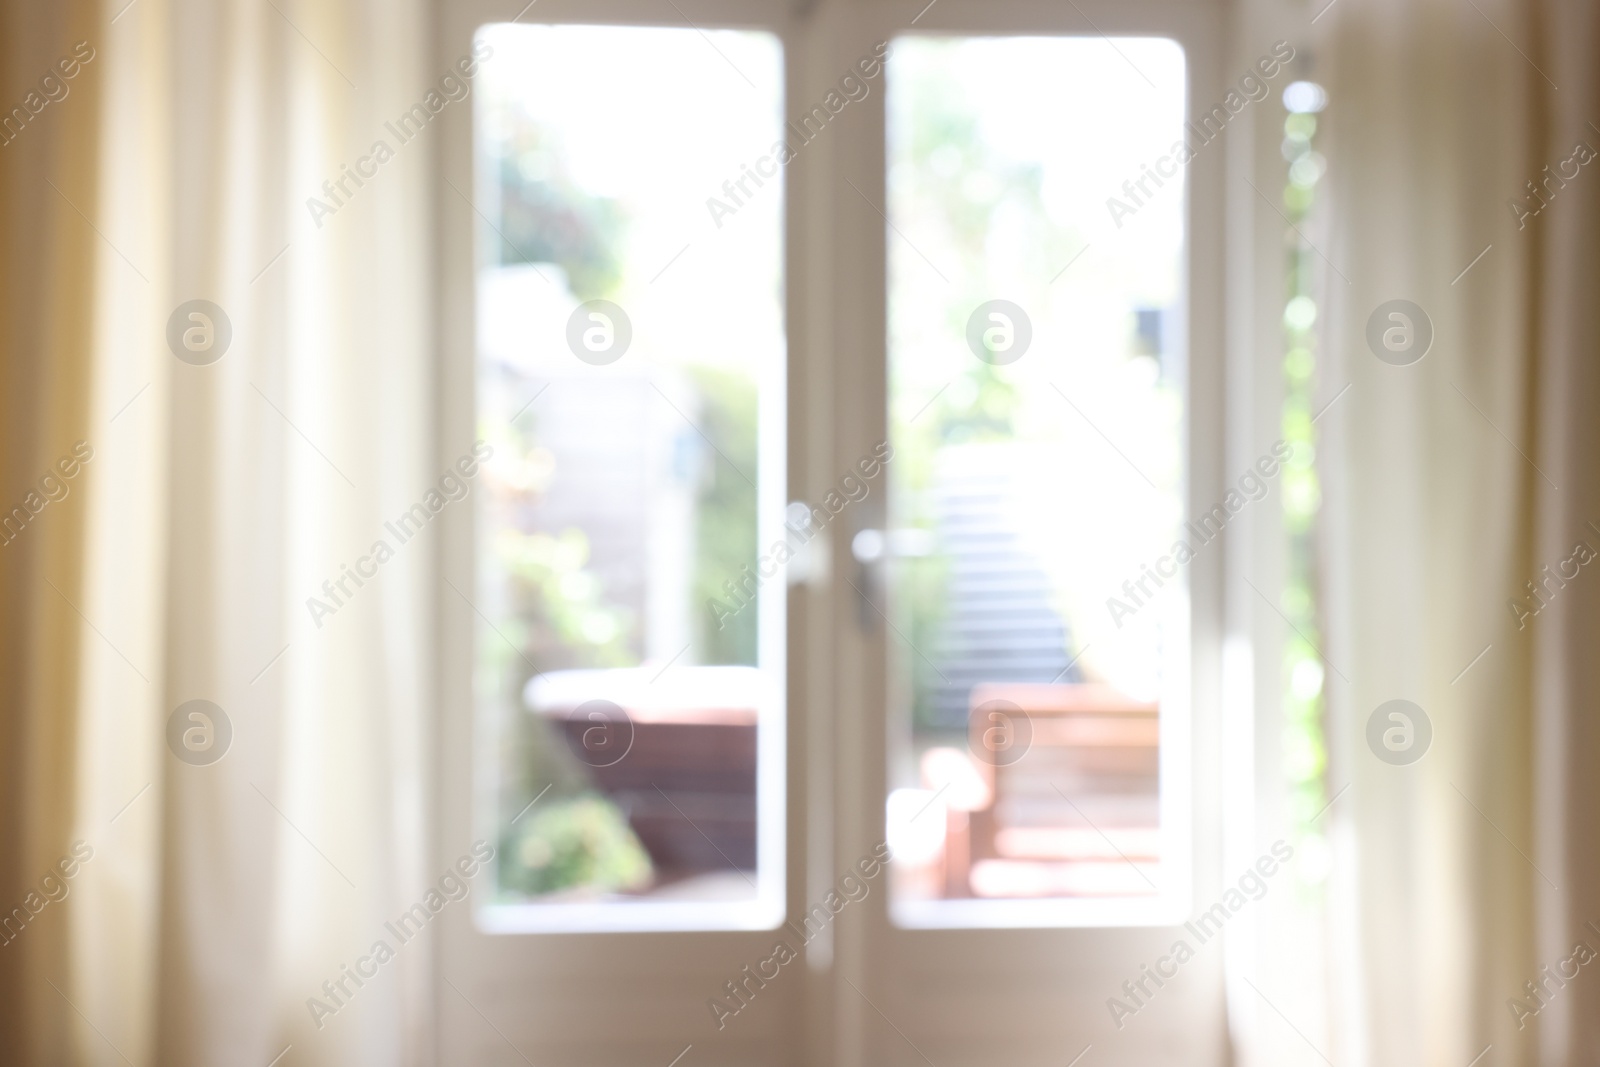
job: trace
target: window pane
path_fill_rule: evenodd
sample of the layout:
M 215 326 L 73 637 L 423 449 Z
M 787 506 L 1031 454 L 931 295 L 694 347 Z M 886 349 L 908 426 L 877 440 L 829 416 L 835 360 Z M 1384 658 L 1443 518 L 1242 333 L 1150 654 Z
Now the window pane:
M 1185 179 L 1173 145 L 1184 139 L 1184 54 L 1174 42 L 1159 39 L 914 37 L 896 41 L 889 64 L 888 147 L 890 415 L 897 474 L 891 506 L 894 612 L 902 641 L 895 656 L 898 743 L 892 746 L 888 822 L 896 859 L 895 916 L 905 924 L 1087 922 L 1136 917 L 1177 891 L 1184 838 L 1175 812 L 1182 761 L 1173 746 L 1186 720 L 1188 617 L 1186 569 L 1171 556 L 1184 518 L 1183 273 Z
M 475 120 L 479 203 L 478 396 L 481 435 L 492 447 L 478 526 L 477 651 L 483 814 L 499 845 L 497 899 L 481 918 L 491 929 L 742 927 L 776 923 L 782 880 L 782 581 L 731 586 L 782 522 L 782 173 L 751 183 L 744 170 L 780 137 L 781 51 L 773 36 L 758 33 L 622 27 L 490 26 L 478 40 L 494 52 L 482 66 Z M 746 183 L 736 212 L 714 219 L 703 205 L 729 181 Z

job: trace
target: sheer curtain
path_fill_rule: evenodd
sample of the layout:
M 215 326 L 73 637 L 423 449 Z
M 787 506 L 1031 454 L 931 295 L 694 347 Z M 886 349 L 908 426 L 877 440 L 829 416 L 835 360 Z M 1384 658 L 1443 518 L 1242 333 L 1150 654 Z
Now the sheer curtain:
M 1332 240 L 1326 252 L 1349 282 L 1331 281 L 1329 400 L 1350 383 L 1322 422 L 1328 479 L 1330 658 L 1351 683 L 1332 689 L 1330 789 L 1350 786 L 1334 806 L 1338 927 L 1330 941 L 1339 971 L 1335 1064 L 1455 1064 L 1588 1063 L 1600 1021 L 1600 981 L 1587 972 L 1532 999 L 1524 985 L 1571 956 L 1578 940 L 1600 951 L 1600 936 L 1583 924 L 1596 915 L 1594 661 L 1600 582 L 1588 566 L 1546 583 L 1581 542 L 1600 552 L 1600 478 L 1596 470 L 1596 217 L 1600 170 L 1570 162 L 1578 142 L 1600 147 L 1600 98 L 1592 71 L 1600 39 L 1592 5 L 1500 0 L 1339 0 L 1315 26 L 1327 84 Z M 1396 766 L 1376 758 L 1368 743 L 1368 717 L 1393 698 L 1415 702 L 1432 722 L 1432 744 L 1419 762 Z M 1432 345 L 1418 362 L 1380 359 L 1369 339 L 1369 319 L 1391 300 L 1413 301 L 1431 323 Z
M 27 618 L 5 622 L 8 694 L 17 710 L 4 732 L 8 846 L 4 888 L 19 900 L 82 841 L 67 898 L 42 910 L 1 953 L 4 1062 L 262 1066 L 292 1048 L 282 1063 L 399 1064 L 427 1059 L 431 964 L 425 938 L 410 942 L 360 986 L 343 975 L 430 882 L 429 780 L 431 540 L 416 537 L 358 586 L 344 576 L 398 515 L 436 481 L 430 399 L 429 141 L 412 141 L 357 184 L 346 173 L 433 84 L 423 4 L 351 0 L 112 0 L 46 13 L 8 2 L 4 17 L 30 33 L 6 38 L 8 94 L 84 41 L 95 56 L 0 156 L 5 180 L 8 270 L 37 259 L 9 329 L 7 374 L 34 376 L 5 400 L 26 421 L 11 433 L 7 488 L 81 438 L 93 449 L 72 490 L 8 549 L 6 580 Z M 306 601 L 345 582 L 333 616 L 313 616 Z M 338 1010 L 314 1014 L 310 997 Z

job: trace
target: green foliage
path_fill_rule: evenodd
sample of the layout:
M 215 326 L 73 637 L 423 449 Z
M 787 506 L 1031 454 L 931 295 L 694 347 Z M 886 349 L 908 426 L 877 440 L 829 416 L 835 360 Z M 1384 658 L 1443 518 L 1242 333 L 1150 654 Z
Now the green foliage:
M 720 629 L 708 602 L 716 599 L 729 611 L 737 607 L 724 584 L 737 579 L 746 565 L 754 572 L 758 556 L 756 489 L 746 478 L 755 479 L 758 461 L 757 426 L 758 408 L 756 387 L 748 376 L 699 366 L 689 371 L 703 399 L 698 427 L 714 445 L 698 498 L 692 601 L 702 630 L 697 644 L 703 664 L 755 665 L 757 661 L 757 613 L 753 605 L 726 619 Z
M 504 135 L 499 144 L 500 221 L 498 225 L 499 263 L 545 262 L 558 264 L 565 270 L 570 290 L 583 301 L 613 294 L 620 280 L 621 268 L 615 250 L 621 246 L 619 235 L 626 221 L 619 204 L 612 199 L 592 197 L 569 178 L 555 136 L 514 107 L 504 115 Z
M 633 660 L 624 640 L 628 627 L 624 610 L 604 604 L 599 579 L 586 568 L 589 554 L 588 538 L 581 530 L 569 529 L 558 535 L 502 529 L 497 536 L 495 547 L 505 571 L 514 579 L 515 623 L 521 638 L 516 643 L 530 651 L 543 670 L 588 667 L 629 666 Z
M 959 381 L 937 399 L 930 427 L 939 444 L 956 444 L 978 442 L 1007 442 L 1015 439 L 1015 417 L 1020 406 L 1018 388 L 988 363 L 977 362 L 965 372 Z
M 483 643 L 486 669 L 509 676 L 513 686 L 506 695 L 516 701 L 533 663 L 541 670 L 630 666 L 639 658 L 628 642 L 637 626 L 631 610 L 606 602 L 602 581 L 589 567 L 590 547 L 586 532 L 578 530 L 523 532 L 520 522 L 500 522 L 490 549 L 509 580 L 503 614 L 495 623 L 501 639 Z M 537 416 L 531 412 L 514 424 L 490 421 L 480 426 L 479 434 L 492 444 L 496 454 L 492 505 L 508 517 L 517 516 L 536 506 L 557 474 L 557 458 L 540 443 Z
M 1282 434 L 1294 451 L 1284 465 L 1282 495 L 1287 550 L 1287 569 L 1282 606 L 1296 632 L 1284 648 L 1284 699 L 1283 751 L 1285 771 L 1289 781 L 1291 811 L 1297 837 L 1307 839 L 1320 834 L 1310 821 L 1326 804 L 1326 748 L 1322 657 L 1313 642 L 1321 642 L 1321 612 L 1318 601 L 1319 558 L 1316 517 L 1321 502 L 1320 479 L 1315 463 L 1316 440 L 1312 404 L 1316 380 L 1315 287 L 1318 262 L 1314 248 L 1299 234 L 1316 202 L 1315 186 L 1324 164 L 1311 145 L 1317 122 L 1313 115 L 1290 114 L 1284 124 L 1283 156 L 1289 165 L 1283 200 L 1292 226 L 1286 267 L 1285 326 L 1287 349 L 1284 361 L 1285 395 L 1282 412 Z
M 509 829 L 502 838 L 500 878 L 502 888 L 536 896 L 580 887 L 595 894 L 644 889 L 654 877 L 650 860 L 620 810 L 604 797 L 588 794 L 548 802 L 531 810 L 520 827 Z
M 896 561 L 896 587 L 909 620 L 909 644 L 916 649 L 935 649 L 942 636 L 948 614 L 950 561 L 945 554 L 937 552 L 926 557 Z M 945 684 L 933 666 L 919 655 L 913 654 L 907 660 L 913 676 L 912 722 L 918 732 L 949 729 L 948 723 L 939 721 L 933 701 L 936 691 Z

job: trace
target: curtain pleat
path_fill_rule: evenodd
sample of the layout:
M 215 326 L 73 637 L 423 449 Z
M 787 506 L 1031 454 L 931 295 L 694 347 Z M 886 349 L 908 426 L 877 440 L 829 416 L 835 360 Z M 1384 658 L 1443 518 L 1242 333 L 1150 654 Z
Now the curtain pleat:
M 1538 371 L 1534 396 L 1539 417 L 1529 450 L 1554 483 L 1535 482 L 1534 533 L 1528 578 L 1542 582 L 1544 565 L 1559 569 L 1580 541 L 1600 554 L 1600 315 L 1600 144 L 1600 13 L 1591 2 L 1551 2 L 1538 23 L 1538 60 L 1559 90 L 1546 87 L 1549 110 L 1538 179 L 1548 164 L 1559 176 L 1569 173 L 1580 142 L 1597 154 L 1571 179 L 1547 187 L 1550 202 L 1528 226 L 1538 228 L 1542 282 L 1536 294 Z M 1539 882 L 1538 964 L 1555 966 L 1571 957 L 1578 940 L 1600 953 L 1600 778 L 1594 770 L 1600 759 L 1600 576 L 1589 563 L 1579 567 L 1579 577 L 1547 593 L 1548 604 L 1533 621 L 1536 794 L 1537 855 L 1548 858 L 1556 888 Z M 1586 967 L 1539 1012 L 1542 1064 L 1592 1063 L 1600 1046 L 1600 985 Z
M 100 442 L 91 423 L 92 326 L 82 295 L 103 245 L 83 213 L 93 209 L 100 181 L 97 136 L 101 104 L 99 69 L 68 63 L 69 79 L 56 64 L 73 56 L 73 44 L 91 37 L 99 13 L 92 3 L 0 6 L 0 857 L 0 1063 L 64 1062 L 77 1019 L 67 998 L 70 883 L 56 866 L 64 861 L 71 869 L 75 821 L 76 755 L 83 736 L 79 717 L 81 656 L 95 636 L 82 620 L 86 591 L 81 562 L 94 463 L 80 464 L 73 446 Z
M 1515 1064 L 1587 1062 L 1569 1039 L 1571 1012 L 1590 1030 L 1595 994 L 1582 987 L 1534 1001 L 1524 988 L 1584 941 L 1600 951 L 1600 936 L 1582 926 L 1584 887 L 1593 887 L 1593 788 L 1578 785 L 1598 751 L 1588 715 L 1596 597 L 1588 572 L 1530 621 L 1515 605 L 1537 606 L 1528 588 L 1583 540 L 1600 552 L 1595 469 L 1594 203 L 1600 184 L 1585 172 L 1533 218 L 1515 205 L 1540 206 L 1527 187 L 1583 140 L 1600 145 L 1583 114 L 1600 114 L 1592 80 L 1594 17 L 1576 4 L 1341 0 L 1320 29 L 1327 62 L 1332 256 L 1350 283 L 1332 285 L 1334 371 L 1330 391 L 1354 383 L 1326 421 L 1332 634 L 1327 653 L 1351 680 L 1330 691 L 1331 781 L 1352 786 L 1330 815 L 1337 829 L 1335 957 L 1344 970 L 1335 1062 L 1352 1064 Z M 1413 700 L 1431 720 L 1432 744 L 1419 762 L 1397 766 L 1377 758 L 1368 741 L 1368 717 L 1389 699 Z M 1367 339 L 1371 315 L 1386 301 L 1411 300 L 1432 324 L 1432 346 L 1420 361 L 1399 367 L 1378 357 Z

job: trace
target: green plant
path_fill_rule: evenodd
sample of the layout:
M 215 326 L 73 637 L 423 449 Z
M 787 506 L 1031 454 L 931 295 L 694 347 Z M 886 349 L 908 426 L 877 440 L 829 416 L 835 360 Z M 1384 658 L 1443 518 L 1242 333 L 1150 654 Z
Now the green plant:
M 581 889 L 596 893 L 636 891 L 648 887 L 654 875 L 650 860 L 619 808 L 609 800 L 594 794 L 582 794 L 534 807 L 520 828 L 508 829 L 503 838 L 500 880 L 502 888 L 530 895 L 542 895 L 570 889 Z
M 703 399 L 699 427 L 715 446 L 710 470 L 698 494 L 693 600 L 701 626 L 700 661 L 707 664 L 756 665 L 757 611 L 739 611 L 719 628 L 707 604 L 713 600 L 729 602 L 724 583 L 737 579 L 744 567 L 754 568 L 757 560 L 756 489 L 745 479 L 757 471 L 757 389 L 748 376 L 699 366 L 688 370 Z
M 1323 638 L 1320 578 L 1322 559 L 1317 520 L 1321 499 L 1320 476 L 1315 462 L 1317 443 L 1313 411 L 1317 364 L 1317 254 L 1304 235 L 1317 201 L 1316 186 L 1326 163 L 1313 146 L 1318 123 L 1314 113 L 1289 113 L 1284 122 L 1283 156 L 1290 164 L 1282 198 L 1291 232 L 1285 232 L 1287 251 L 1284 329 L 1287 349 L 1283 362 L 1285 389 L 1281 433 L 1294 452 L 1284 466 L 1282 504 L 1287 553 L 1283 610 L 1293 629 L 1284 646 L 1284 764 L 1289 783 L 1291 819 L 1298 845 L 1322 834 L 1313 821 L 1327 805 L 1324 664 L 1319 648 Z
M 619 667 L 633 664 L 625 640 L 628 628 L 625 610 L 605 604 L 599 578 L 588 568 L 589 540 L 581 530 L 569 529 L 558 535 L 502 529 L 497 535 L 495 547 L 505 571 L 515 579 L 516 627 L 523 632 L 519 644 L 530 649 L 542 670 L 587 667 Z
M 499 123 L 503 132 L 497 145 L 501 205 L 497 261 L 503 264 L 545 262 L 558 264 L 565 270 L 570 290 L 583 301 L 613 294 L 621 280 L 621 266 L 616 252 L 627 219 L 616 200 L 589 195 L 567 172 L 560 144 L 552 133 L 515 106 L 507 105 Z

